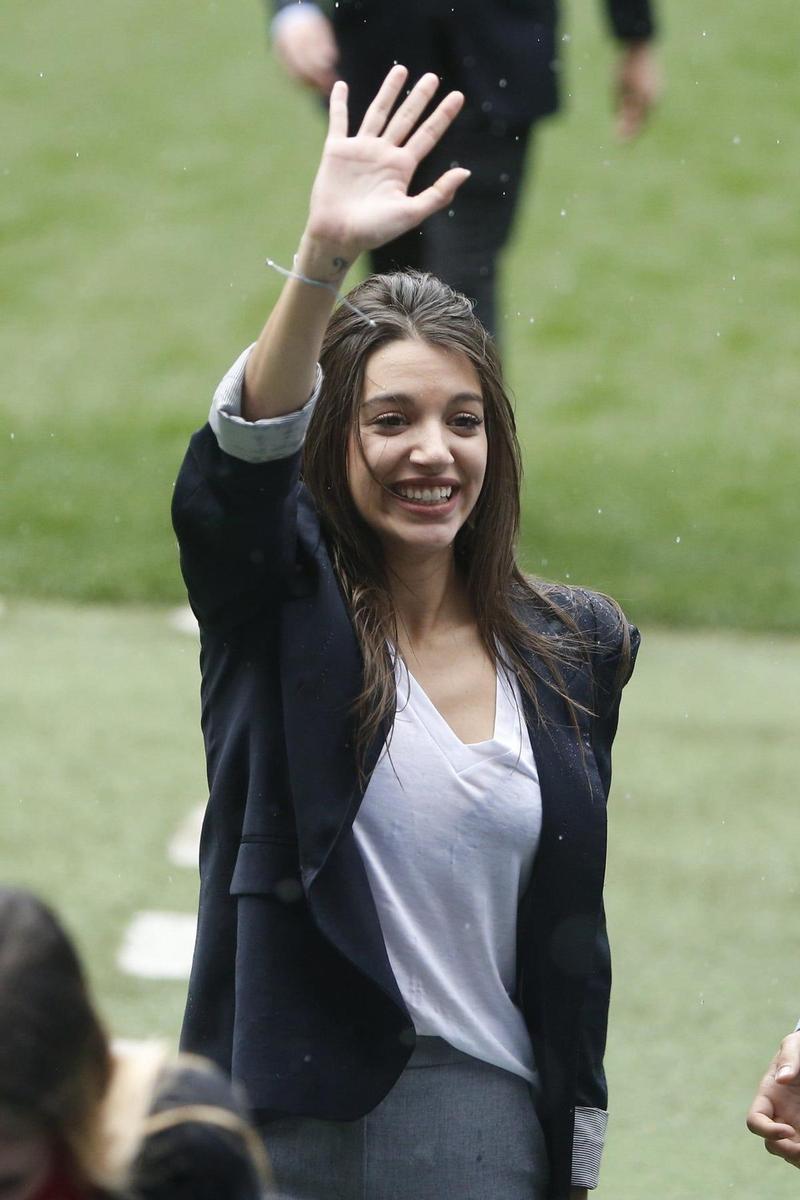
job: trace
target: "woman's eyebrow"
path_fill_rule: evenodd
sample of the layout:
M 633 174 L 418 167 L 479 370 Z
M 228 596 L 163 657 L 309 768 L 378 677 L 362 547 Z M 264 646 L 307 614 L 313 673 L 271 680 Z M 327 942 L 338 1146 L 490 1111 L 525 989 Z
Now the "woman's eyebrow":
M 388 403 L 409 404 L 414 404 L 413 397 L 401 392 L 382 392 L 365 398 L 362 402 L 360 407 L 364 407 L 375 406 Z
M 398 392 L 383 392 L 363 399 L 360 406 L 362 408 L 390 403 L 396 403 L 402 405 L 414 405 L 416 401 L 414 397 L 406 393 Z M 473 402 L 483 404 L 483 398 L 480 393 L 472 392 L 460 392 L 451 396 L 448 401 L 449 405 Z

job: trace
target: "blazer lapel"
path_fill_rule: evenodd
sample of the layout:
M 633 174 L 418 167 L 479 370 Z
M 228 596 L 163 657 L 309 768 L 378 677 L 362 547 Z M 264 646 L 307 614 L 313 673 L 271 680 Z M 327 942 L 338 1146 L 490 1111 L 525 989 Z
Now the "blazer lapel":
M 378 987 L 391 1008 L 395 1053 L 400 1055 L 399 1073 L 413 1043 L 413 1030 L 390 965 L 367 876 L 353 837 L 348 832 L 363 796 L 353 753 L 354 724 L 352 709 L 362 685 L 361 657 L 357 640 L 314 515 L 301 504 L 298 513 L 298 536 L 311 570 L 317 573 L 312 587 L 297 587 L 297 594 L 282 605 L 281 676 L 286 751 L 298 839 L 302 882 L 317 926 L 332 944 Z M 386 730 L 375 738 L 366 757 L 365 774 L 368 779 L 384 746 Z
M 582 919 L 585 914 L 596 914 L 599 910 L 605 872 L 606 816 L 605 798 L 590 743 L 588 715 L 579 714 L 579 729 L 574 728 L 565 703 L 555 691 L 550 673 L 540 659 L 526 655 L 540 682 L 538 714 L 526 695 L 524 700 L 525 716 L 538 773 L 542 800 L 542 827 L 534 879 L 539 881 L 539 898 L 560 921 Z M 577 700 L 584 702 L 590 691 L 580 669 L 565 673 L 565 682 Z
M 295 814 L 304 882 L 308 884 L 324 863 L 343 826 L 352 823 L 362 796 L 353 754 L 354 723 L 352 709 L 362 685 L 361 657 L 356 636 L 320 533 L 316 515 L 302 502 L 298 510 L 298 538 L 310 570 L 316 574 L 312 588 L 297 588 L 297 594 L 283 603 L 281 637 L 281 682 L 289 776 Z M 367 763 L 368 772 L 375 764 L 385 739 L 378 738 Z

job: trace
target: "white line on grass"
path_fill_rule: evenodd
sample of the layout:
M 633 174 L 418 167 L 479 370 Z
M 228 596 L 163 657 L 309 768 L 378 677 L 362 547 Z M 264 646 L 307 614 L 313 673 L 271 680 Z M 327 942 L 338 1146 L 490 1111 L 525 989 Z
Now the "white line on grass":
M 196 929 L 196 916 L 187 914 L 151 911 L 136 913 L 127 930 L 117 960 L 119 968 L 129 974 L 151 979 L 174 980 L 187 979 L 190 972 Z
M 197 869 L 199 861 L 199 844 L 202 825 L 205 809 L 205 805 L 200 805 L 190 811 L 173 836 L 168 847 L 168 856 L 170 861 L 177 866 Z
M 168 622 L 173 628 L 182 633 L 196 637 L 198 634 L 198 625 L 195 617 L 188 604 L 172 610 L 168 614 Z

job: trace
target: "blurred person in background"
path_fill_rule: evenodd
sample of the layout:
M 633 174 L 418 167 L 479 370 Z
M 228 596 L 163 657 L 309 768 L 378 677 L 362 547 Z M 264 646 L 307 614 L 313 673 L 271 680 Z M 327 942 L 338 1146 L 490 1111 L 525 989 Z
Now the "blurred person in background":
M 783 1040 L 759 1086 L 747 1116 L 749 1131 L 764 1139 L 766 1151 L 800 1168 L 800 1022 L 797 1029 Z
M 427 73 L 400 102 L 408 71 L 390 70 L 357 132 L 348 137 L 347 85 L 339 81 L 331 92 L 329 130 L 293 268 L 256 344 L 241 354 L 218 388 L 207 424 L 193 436 L 174 489 L 173 515 L 189 597 L 201 629 L 202 719 L 210 792 L 200 845 L 200 914 L 181 1045 L 215 1060 L 247 1087 L 280 1188 L 300 1196 L 336 1195 L 341 1200 L 582 1200 L 596 1181 L 606 1121 L 604 1047 L 611 975 L 602 901 L 610 759 L 622 688 L 633 668 L 638 637 L 615 602 L 585 590 L 531 580 L 516 565 L 521 453 L 497 352 L 466 297 L 419 271 L 371 277 L 335 305 L 339 285 L 358 255 L 407 231 L 451 202 L 469 172 L 451 168 L 421 195 L 407 195 L 417 167 L 455 120 L 464 97 L 450 92 L 425 120 L 439 81 Z
M 228 1080 L 209 1063 L 186 1056 L 171 1061 L 161 1046 L 149 1044 L 112 1049 L 94 1008 L 75 948 L 51 909 L 26 890 L 0 887 L 0 1197 L 4 1200 L 97 1200 L 121 1196 L 131 1200 L 260 1200 L 268 1177 L 264 1150 Z
M 559 73 L 558 0 L 417 0 L 406 4 L 391 0 L 339 0 L 334 4 L 292 0 L 266 0 L 273 13 L 272 36 L 275 52 L 290 75 L 326 98 L 337 77 L 348 82 L 352 126 L 357 129 L 384 76 L 395 61 L 405 64 L 415 80 L 428 71 L 439 75 L 445 90 L 458 89 L 466 96 L 462 116 L 423 165 L 413 186 L 420 191 L 454 164 L 468 164 L 473 175 L 450 207 L 431 216 L 421 229 L 415 229 L 371 251 L 371 270 L 376 273 L 409 268 L 426 269 L 475 301 L 477 314 L 487 329 L 497 333 L 496 284 L 498 258 L 509 238 L 522 189 L 525 160 L 535 123 L 559 108 Z M 622 48 L 614 70 L 617 135 L 629 141 L 640 132 L 661 88 L 652 47 L 654 24 L 651 0 L 604 0 L 611 27 Z

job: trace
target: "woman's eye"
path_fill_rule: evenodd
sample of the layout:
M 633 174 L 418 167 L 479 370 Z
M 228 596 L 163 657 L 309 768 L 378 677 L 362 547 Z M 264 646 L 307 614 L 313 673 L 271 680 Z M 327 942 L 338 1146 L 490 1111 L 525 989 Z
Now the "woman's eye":
M 372 424 L 379 428 L 388 429 L 399 428 L 406 424 L 404 414 L 397 412 L 381 414 L 375 418 Z
M 456 414 L 452 420 L 452 422 L 457 428 L 474 430 L 483 425 L 483 418 L 475 414 L 465 412 Z

